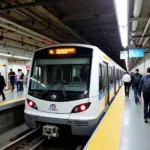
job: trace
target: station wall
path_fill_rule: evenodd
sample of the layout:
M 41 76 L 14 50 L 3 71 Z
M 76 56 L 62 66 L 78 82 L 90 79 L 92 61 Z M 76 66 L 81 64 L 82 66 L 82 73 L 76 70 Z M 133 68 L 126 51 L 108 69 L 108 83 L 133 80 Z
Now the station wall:
M 22 72 L 26 75 L 28 68 L 27 70 L 26 66 L 30 65 L 31 62 L 29 61 L 8 61 L 8 71 L 10 71 L 10 69 L 14 69 L 13 70 L 17 75 L 18 70 L 17 72 L 18 69 L 22 69 Z
M 23 73 L 26 75 L 28 68 L 26 68 L 26 66 L 30 66 L 31 62 L 32 61 L 22 61 L 24 60 L 20 61 L 16 60 L 15 62 L 14 60 L 12 61 L 8 60 L 8 58 L 2 57 L 0 57 L 0 73 L 4 76 L 6 84 L 6 85 L 5 89 L 9 89 L 10 87 L 9 88 L 10 84 L 9 86 L 10 82 L 9 84 L 8 74 L 10 71 L 10 69 L 14 69 L 12 70 L 17 74 L 18 74 L 17 70 L 20 69 L 22 69 Z
M 8 76 L 7 72 L 8 68 L 8 59 L 6 58 L 0 57 L 0 71 L 2 75 L 3 75 L 5 79 L 6 85 L 5 89 L 9 88 L 8 87 Z
M 148 67 L 150 67 L 150 53 L 149 53 L 144 56 L 146 57 L 142 59 L 131 71 L 131 72 L 135 72 L 135 68 L 136 70 L 138 68 L 140 73 L 143 75 L 145 74 Z

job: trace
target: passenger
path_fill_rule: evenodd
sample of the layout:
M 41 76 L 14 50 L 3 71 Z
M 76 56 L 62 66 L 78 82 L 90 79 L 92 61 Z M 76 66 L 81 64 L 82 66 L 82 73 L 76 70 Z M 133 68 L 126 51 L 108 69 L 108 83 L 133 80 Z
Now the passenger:
M 20 91 L 20 69 L 18 69 L 17 82 L 17 92 Z
M 146 75 L 143 77 L 142 78 L 140 82 L 139 91 L 138 90 L 139 97 L 139 101 L 141 98 L 141 91 L 143 91 L 144 105 L 144 117 L 145 123 L 148 123 L 148 118 L 150 118 L 150 68 L 147 68 L 147 75 Z
M 17 82 L 17 91 L 23 91 L 24 90 L 23 86 L 24 74 L 22 71 L 22 69 L 18 69 Z
M 132 82 L 133 84 L 133 81 L 134 73 L 132 72 L 130 73 L 131 79 L 131 83 L 132 91 L 134 89 L 133 86 Z
M 5 97 L 5 95 L 3 91 L 6 85 L 4 78 L 1 74 L 0 72 L 0 95 L 2 95 L 2 100 L 3 100 L 7 99 Z
M 11 69 L 10 68 L 9 77 L 12 88 L 11 92 L 12 91 L 13 92 L 15 88 L 14 86 L 15 80 L 15 72 Z
M 138 91 L 140 83 L 140 81 L 142 77 L 141 73 L 140 75 L 139 73 L 139 69 L 137 69 L 136 68 L 135 73 L 132 78 L 131 85 L 132 83 L 132 87 L 134 91 L 135 102 L 137 105 L 139 101 L 138 98 Z
M 23 74 L 22 69 L 20 69 L 20 91 L 23 91 L 24 90 L 23 86 L 24 76 L 24 72 Z
M 127 71 L 124 76 L 123 74 L 122 82 L 123 81 L 124 82 L 125 90 L 125 96 L 128 96 L 129 98 L 129 91 L 131 79 L 130 75 L 129 75 Z

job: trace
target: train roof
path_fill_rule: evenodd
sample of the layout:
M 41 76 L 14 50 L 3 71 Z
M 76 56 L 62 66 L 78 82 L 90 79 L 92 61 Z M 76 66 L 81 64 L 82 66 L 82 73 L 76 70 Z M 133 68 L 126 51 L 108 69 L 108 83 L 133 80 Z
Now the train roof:
M 50 46 L 46 46 L 48 47 L 41 48 L 35 51 L 35 52 L 38 51 L 42 50 L 46 48 L 49 48 L 59 46 L 76 46 L 85 47 L 93 49 L 97 49 L 101 51 L 101 53 L 111 60 L 112 63 L 116 65 L 116 66 L 124 71 L 126 71 L 124 69 L 113 60 L 108 56 L 100 49 L 96 46 L 88 44 L 72 43 L 68 43 L 64 44 L 57 44 Z

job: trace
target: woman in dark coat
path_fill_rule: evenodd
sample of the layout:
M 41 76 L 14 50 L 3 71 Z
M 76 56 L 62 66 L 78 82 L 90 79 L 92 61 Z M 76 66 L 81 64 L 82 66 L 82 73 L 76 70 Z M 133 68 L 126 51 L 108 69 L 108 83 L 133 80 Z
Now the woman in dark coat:
M 4 78 L 1 74 L 0 72 L 0 95 L 2 95 L 2 100 L 3 100 L 7 99 L 5 97 L 5 95 L 3 91 L 6 85 L 5 82 Z

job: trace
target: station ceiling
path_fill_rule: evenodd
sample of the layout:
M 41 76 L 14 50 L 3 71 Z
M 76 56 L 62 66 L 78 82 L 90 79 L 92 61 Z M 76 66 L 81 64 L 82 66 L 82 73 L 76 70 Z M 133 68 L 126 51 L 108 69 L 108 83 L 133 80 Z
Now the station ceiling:
M 22 53 L 25 55 L 29 55 L 38 48 L 47 46 L 48 45 L 56 43 L 85 43 L 92 44 L 97 46 L 109 56 L 118 63 L 125 69 L 125 61 L 120 59 L 120 51 L 123 50 L 120 39 L 114 6 L 113 0 L 0 0 L 1 7 L 0 10 L 0 47 L 10 52 Z M 139 22 L 136 35 L 141 35 L 146 24 L 147 20 Z M 144 0 L 141 13 L 145 16 L 149 11 L 148 6 L 149 0 Z M 130 2 L 130 7 L 129 18 L 133 18 L 133 5 L 134 1 L 132 0 Z M 131 59 L 129 64 L 131 68 L 131 65 L 135 60 Z M 138 42 L 139 38 L 134 38 L 135 42 Z M 130 31 L 131 29 L 132 22 L 130 22 Z M 132 47 L 136 47 L 133 44 Z
M 129 48 L 133 48 L 131 47 L 138 48 L 144 48 L 145 50 L 145 54 L 150 53 L 150 43 L 149 39 L 150 35 L 150 20 L 149 16 L 150 12 L 150 1 L 148 0 L 130 0 L 130 7 L 129 16 L 130 20 L 129 27 Z M 129 59 L 129 69 L 131 70 L 141 59 L 142 58 L 131 58 L 133 59 Z M 139 11 L 139 15 L 135 17 L 134 18 L 134 14 L 137 12 L 138 13 Z M 141 6 L 138 6 L 140 5 L 139 2 L 141 3 Z M 137 24 L 137 28 L 136 26 L 135 24 Z M 137 1 L 137 3 L 134 2 Z M 140 8 L 141 7 L 141 10 Z

